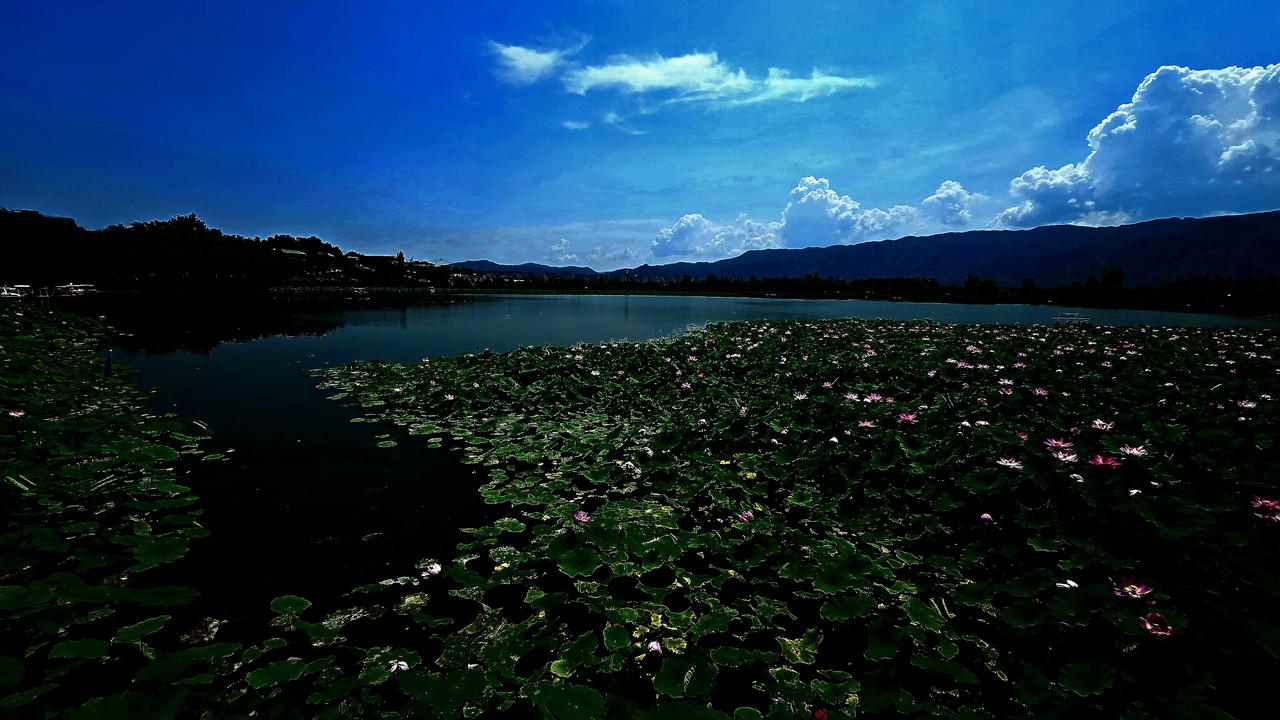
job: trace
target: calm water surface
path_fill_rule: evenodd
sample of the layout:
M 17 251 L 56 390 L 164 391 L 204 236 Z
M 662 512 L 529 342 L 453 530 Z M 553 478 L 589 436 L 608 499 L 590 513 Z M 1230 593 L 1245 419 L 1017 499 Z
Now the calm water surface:
M 432 450 L 392 429 L 349 422 L 359 411 L 326 399 L 306 371 L 362 359 L 408 362 L 489 348 L 500 352 L 522 346 L 662 337 L 708 321 L 856 317 L 977 322 L 1047 323 L 1054 313 L 1074 309 L 1039 306 L 937 304 L 659 296 L 480 296 L 408 306 L 317 309 L 298 305 L 239 307 L 214 303 L 202 308 L 115 304 L 101 309 L 116 326 L 133 332 L 115 351 L 116 362 L 129 366 L 138 385 L 156 389 L 155 407 L 209 423 L 216 434 L 211 451 L 230 450 L 228 463 L 201 463 L 191 480 L 203 499 L 207 523 L 214 534 L 171 570 L 168 580 L 200 587 L 207 611 L 233 620 L 264 617 L 269 599 L 284 593 L 302 594 L 320 602 L 364 583 L 411 572 L 413 563 L 425 557 L 451 558 L 459 530 L 485 518 L 474 470 L 447 450 Z M 1099 324 L 1237 326 L 1261 324 L 1219 316 L 1133 311 L 1081 310 Z M 376 435 L 389 431 L 402 442 L 397 448 L 378 449 Z

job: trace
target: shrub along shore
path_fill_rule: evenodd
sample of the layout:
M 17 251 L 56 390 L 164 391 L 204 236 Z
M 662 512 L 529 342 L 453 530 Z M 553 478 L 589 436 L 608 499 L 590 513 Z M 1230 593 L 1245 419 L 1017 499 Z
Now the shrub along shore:
M 726 323 L 670 339 L 460 356 L 409 365 L 363 362 L 319 372 L 320 382 L 363 421 L 402 427 L 379 445 L 416 442 L 452 447 L 487 478 L 477 489 L 492 509 L 492 523 L 468 529 L 455 557 L 427 557 L 390 579 L 352 578 L 353 590 L 338 607 L 321 607 L 295 595 L 275 599 L 270 627 L 237 629 L 234 643 L 186 608 L 196 593 L 148 579 L 204 535 L 196 499 L 178 480 L 201 455 L 202 425 L 147 413 L 138 390 L 103 373 L 101 324 L 36 308 L 0 308 L 0 518 L 0 712 L 25 717 L 304 717 L 797 718 L 886 717 L 1253 717 L 1270 703 L 1256 690 L 1280 669 L 1280 623 L 1272 613 L 1280 588 L 1272 567 L 1280 537 L 1277 334 L 1269 330 L 982 326 L 870 321 Z

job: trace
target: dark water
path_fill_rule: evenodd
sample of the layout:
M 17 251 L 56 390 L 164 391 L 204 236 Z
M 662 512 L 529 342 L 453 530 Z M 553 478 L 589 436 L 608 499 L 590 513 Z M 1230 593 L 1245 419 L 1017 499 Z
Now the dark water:
M 210 451 L 231 450 L 227 463 L 200 462 L 190 479 L 200 494 L 212 537 L 198 543 L 165 580 L 201 588 L 205 611 L 233 619 L 263 615 L 270 597 L 295 592 L 321 602 L 355 586 L 412 571 L 413 563 L 425 557 L 451 557 L 461 528 L 481 522 L 486 511 L 475 491 L 476 473 L 447 450 L 433 450 L 388 428 L 349 422 L 359 411 L 328 400 L 306 371 L 365 358 L 404 362 L 490 348 L 498 352 L 526 345 L 651 338 L 673 334 L 693 324 L 725 320 L 859 317 L 980 322 L 1050 323 L 1050 315 L 1070 308 L 654 296 L 523 296 L 459 297 L 434 303 L 391 307 L 329 307 L 291 303 L 232 304 L 216 302 L 198 304 L 104 299 L 92 308 L 129 333 L 115 351 L 115 361 L 132 369 L 137 385 L 156 388 L 155 407 L 209 423 L 216 435 Z M 1218 326 L 1259 324 L 1225 317 L 1137 311 L 1082 310 L 1096 323 Z M 390 449 L 376 448 L 376 435 L 390 431 L 402 444 Z

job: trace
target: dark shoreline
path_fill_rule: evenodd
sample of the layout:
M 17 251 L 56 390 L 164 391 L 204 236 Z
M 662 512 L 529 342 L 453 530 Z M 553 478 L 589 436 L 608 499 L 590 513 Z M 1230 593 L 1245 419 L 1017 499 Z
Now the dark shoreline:
M 206 289 L 181 291 L 147 290 L 110 290 L 79 297 L 44 298 L 34 301 L 73 310 L 83 307 L 125 300 L 177 302 L 190 305 L 260 306 L 263 302 L 293 306 L 304 305 L 320 309 L 339 309 L 396 305 L 407 302 L 414 304 L 457 302 L 458 298 L 511 295 L 674 297 L 736 298 L 770 300 L 811 300 L 993 306 L 1043 307 L 1054 311 L 1111 310 L 1203 314 L 1280 324 L 1280 313 L 1247 314 L 1194 306 L 1179 308 L 1157 304 L 1066 304 L 1051 302 L 1032 302 L 1013 297 L 990 300 L 969 297 L 897 296 L 866 294 L 783 292 L 742 292 L 650 287 L 631 289 L 587 287 L 577 290 L 558 288 L 468 287 L 438 288 L 390 286 L 386 287 L 326 286 L 281 286 L 265 289 L 236 289 L 229 293 L 218 294 Z

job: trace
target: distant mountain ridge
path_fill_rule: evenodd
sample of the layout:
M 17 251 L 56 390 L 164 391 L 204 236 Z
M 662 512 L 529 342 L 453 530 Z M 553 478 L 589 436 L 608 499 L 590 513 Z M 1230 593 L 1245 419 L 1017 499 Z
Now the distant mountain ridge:
M 1107 266 L 1123 268 L 1129 286 L 1148 286 L 1191 275 L 1258 276 L 1280 273 L 1280 210 L 1250 214 L 1197 218 L 1170 218 L 1110 227 L 1062 225 L 1020 230 L 979 230 L 823 247 L 757 250 L 724 260 L 648 265 L 611 271 L 605 275 L 639 279 L 719 276 L 738 279 L 816 276 L 850 280 L 887 277 L 933 278 L 942 283 L 958 283 L 969 275 L 993 279 L 1008 287 L 1031 277 L 1043 287 L 1085 280 Z M 559 268 L 535 264 L 508 266 L 481 260 L 453 264 L 480 272 L 505 272 L 568 275 L 594 274 L 590 268 Z
M 576 275 L 585 275 L 592 276 L 602 274 L 590 267 L 580 266 L 550 266 L 531 262 L 515 265 L 505 265 L 486 260 L 470 260 L 460 262 L 450 263 L 453 267 L 469 269 L 476 272 L 489 273 L 563 276 Z

